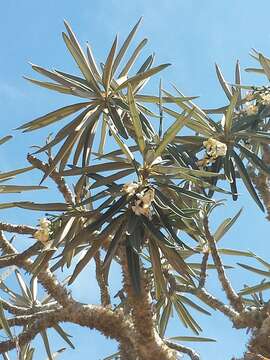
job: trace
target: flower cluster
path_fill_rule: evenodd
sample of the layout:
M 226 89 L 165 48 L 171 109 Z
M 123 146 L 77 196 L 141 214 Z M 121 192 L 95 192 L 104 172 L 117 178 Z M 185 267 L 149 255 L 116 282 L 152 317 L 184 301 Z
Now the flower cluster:
M 140 185 L 140 184 L 133 182 L 129 182 L 131 183 L 126 183 L 124 186 L 123 184 L 122 191 L 132 196 L 136 193 L 137 190 Z
M 246 112 L 244 113 L 248 116 L 256 115 L 258 112 L 258 106 L 251 103 L 247 103 L 246 105 L 247 105 L 244 111 Z
M 41 218 L 39 222 L 39 228 L 34 234 L 34 238 L 43 243 L 43 244 L 47 243 L 50 239 L 50 235 L 51 229 L 50 230 L 51 224 L 51 223 L 48 219 L 44 218 Z
M 210 158 L 215 159 L 216 159 L 220 156 L 225 156 L 227 151 L 227 145 L 215 139 L 211 138 L 207 139 L 209 140 L 203 142 L 203 144 L 206 149 L 207 154 Z
M 261 93 L 259 97 L 259 102 L 263 105 L 270 105 L 270 93 L 268 92 L 263 92 L 265 93 Z
M 132 206 L 132 209 L 135 214 L 139 216 L 142 215 L 149 217 L 151 216 L 151 204 L 154 199 L 154 195 L 155 195 L 154 189 L 150 188 L 145 191 L 145 190 L 137 194 L 136 193 L 137 200 L 135 200 L 135 205 Z

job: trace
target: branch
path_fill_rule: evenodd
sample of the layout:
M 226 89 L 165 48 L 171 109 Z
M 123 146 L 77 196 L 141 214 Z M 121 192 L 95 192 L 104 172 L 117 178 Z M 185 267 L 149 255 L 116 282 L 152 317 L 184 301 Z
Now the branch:
M 111 304 L 110 296 L 109 293 L 108 286 L 106 283 L 102 269 L 102 262 L 100 256 L 100 252 L 98 251 L 94 258 L 96 266 L 96 277 L 98 284 L 100 288 L 101 299 L 101 303 L 103 306 L 107 306 Z
M 67 204 L 74 204 L 74 199 L 71 191 L 65 181 L 63 177 L 59 174 L 57 170 L 53 170 L 49 176 L 54 181 L 58 188 L 58 189 L 63 196 Z M 50 165 L 43 162 L 37 158 L 32 155 L 28 154 L 27 159 L 34 167 L 44 172 L 44 173 L 48 171 L 50 167 Z
M 15 225 L 7 223 L 1 222 L 0 223 L 0 230 L 15 233 L 22 234 L 26 234 L 33 235 L 37 230 L 36 228 L 24 225 Z
M 213 237 L 210 232 L 209 227 L 208 218 L 209 217 L 205 216 L 203 221 L 205 233 L 206 238 L 208 242 L 212 257 L 217 269 L 219 279 L 223 289 L 224 290 L 229 301 L 233 308 L 238 311 L 242 311 L 243 309 L 243 304 L 241 299 L 234 290 L 231 285 L 227 277 L 220 257 L 217 249 L 215 241 Z
M 200 276 L 199 281 L 199 288 L 203 288 L 205 285 L 206 278 L 207 274 L 207 264 L 209 256 L 209 251 L 206 251 L 203 256 L 201 266 Z
M 47 291 L 51 295 L 63 306 L 71 305 L 74 301 L 66 288 L 59 283 L 53 274 L 49 269 L 45 269 L 37 274 L 37 279 Z M 2 248 L 3 252 L 7 254 L 15 255 L 20 256 L 15 248 L 4 236 L 2 232 L 0 232 L 0 248 Z M 31 269 L 33 262 L 30 258 L 26 259 L 25 258 L 21 260 L 19 265 L 23 268 L 28 272 L 31 272 Z
M 192 294 L 196 296 L 202 301 L 212 308 L 213 308 L 219 311 L 225 315 L 231 320 L 234 321 L 235 317 L 236 317 L 240 314 L 239 313 L 229 306 L 224 304 L 224 303 L 213 296 L 206 291 L 205 289 L 201 288 L 195 288 L 190 286 L 180 285 L 176 285 L 176 290 L 180 292 L 184 292 Z
M 31 315 L 35 313 L 42 312 L 50 310 L 55 310 L 57 303 L 44 304 L 40 305 L 35 305 L 34 307 L 28 308 L 27 308 L 16 306 L 3 299 L 0 300 L 0 301 L 4 309 L 8 311 L 11 314 L 19 316 L 24 315 Z M 60 308 L 58 307 L 57 307 L 58 309 Z
M 183 346 L 178 344 L 176 344 L 170 341 L 166 340 L 165 343 L 171 348 L 179 352 L 186 354 L 190 357 L 191 360 L 200 360 L 200 358 L 198 354 L 192 349 L 188 347 Z
M 127 343 L 127 346 L 134 348 L 133 339 L 132 326 L 126 321 L 122 312 L 116 311 L 96 305 L 82 305 L 77 303 L 64 309 L 60 309 L 43 314 L 39 314 L 39 318 L 29 327 L 29 329 L 23 332 L 17 337 L 0 343 L 0 353 L 6 352 L 14 349 L 17 345 L 22 346 L 32 340 L 41 331 L 54 326 L 56 323 L 65 322 L 69 322 L 90 328 L 98 330 L 103 334 L 108 337 Z M 21 317 L 21 323 L 24 323 L 23 318 L 26 319 L 26 317 Z
M 135 294 L 130 279 L 124 245 L 119 252 L 123 274 L 124 289 L 127 294 L 127 300 L 130 307 L 133 322 L 136 333 L 136 341 L 138 349 L 138 353 L 141 355 L 142 359 L 153 360 L 159 359 L 160 360 L 175 360 L 176 356 L 175 351 L 169 348 L 160 337 L 156 330 L 156 325 L 153 316 L 153 311 L 151 301 L 149 284 L 147 278 L 147 274 L 141 269 L 141 291 L 140 295 Z

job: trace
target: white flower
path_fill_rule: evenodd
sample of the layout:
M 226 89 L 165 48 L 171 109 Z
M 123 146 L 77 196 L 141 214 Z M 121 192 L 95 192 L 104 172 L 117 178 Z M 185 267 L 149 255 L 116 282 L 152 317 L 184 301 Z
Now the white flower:
M 260 94 L 260 103 L 264 105 L 269 105 L 270 103 L 270 93 L 262 93 L 264 94 Z
M 137 194 L 138 200 L 135 201 L 135 205 L 133 206 L 132 207 L 133 212 L 137 215 L 139 216 L 142 215 L 149 217 L 150 215 L 150 210 L 151 204 L 154 199 L 154 189 L 150 189 L 145 192 L 140 192 L 142 193 Z
M 122 187 L 122 191 L 123 191 L 128 194 L 130 195 L 134 195 L 135 194 L 137 189 L 138 189 L 139 185 L 138 183 L 131 182 L 126 184 Z
M 39 228 L 34 234 L 34 238 L 43 243 L 47 243 L 49 241 L 50 235 L 50 227 L 51 223 L 48 219 L 44 218 L 41 218 L 39 222 Z
M 49 227 L 51 223 L 47 218 L 43 218 L 39 220 L 40 227 L 44 229 L 50 228 Z
M 209 140 L 203 142 L 203 144 L 206 149 L 207 155 L 215 159 L 220 156 L 225 156 L 227 151 L 227 145 L 215 139 L 211 138 L 207 139 Z
M 246 115 L 250 116 L 252 115 L 256 115 L 258 112 L 258 107 L 256 105 L 252 104 L 251 104 L 247 106 L 245 110 Z
M 43 243 L 44 243 L 48 242 L 49 238 L 49 233 L 48 229 L 41 229 L 37 230 L 34 234 L 34 238 Z

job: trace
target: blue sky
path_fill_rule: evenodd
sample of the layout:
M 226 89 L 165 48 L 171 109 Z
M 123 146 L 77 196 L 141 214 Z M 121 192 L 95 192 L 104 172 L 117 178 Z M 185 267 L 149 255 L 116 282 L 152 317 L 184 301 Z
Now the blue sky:
M 269 19 L 270 3 L 266 0 L 262 0 L 256 4 L 250 0 L 241 1 L 229 0 L 224 1 L 140 0 L 129 1 L 111 0 L 88 1 L 84 0 L 71 1 L 63 0 L 38 2 L 33 0 L 23 1 L 8 0 L 1 5 L 0 24 L 1 51 L 0 62 L 0 88 L 1 124 L 0 135 L 4 136 L 16 127 L 67 102 L 64 97 L 33 86 L 22 79 L 22 75 L 33 75 L 27 61 L 47 67 L 61 68 L 65 71 L 73 71 L 74 65 L 66 50 L 60 34 L 64 30 L 63 19 L 68 20 L 82 43 L 89 41 L 98 60 L 103 62 L 116 33 L 120 33 L 120 40 L 124 38 L 140 16 L 144 17 L 143 23 L 137 35 L 136 40 L 146 37 L 150 40 L 144 55 L 156 52 L 156 64 L 171 62 L 173 65 L 162 73 L 163 84 L 169 89 L 171 81 L 187 95 L 200 95 L 198 102 L 201 106 L 217 107 L 225 104 L 225 99 L 218 85 L 214 70 L 214 62 L 219 64 L 228 80 L 233 81 L 234 65 L 238 58 L 243 67 L 254 65 L 248 54 L 253 47 L 270 56 L 270 42 Z M 240 219 L 224 240 L 224 246 L 255 251 L 259 255 L 267 257 L 265 235 L 269 232 L 266 221 L 244 190 L 237 205 L 229 202 L 222 210 L 218 210 L 212 222 L 212 228 L 216 228 L 223 215 L 231 216 L 243 205 L 244 211 Z M 214 344 L 204 344 L 195 346 L 205 360 L 226 360 L 243 352 L 247 338 L 243 332 L 232 330 L 230 323 L 217 314 L 213 314 L 212 318 L 200 317 L 200 322 L 205 331 L 203 335 L 216 338 L 218 342 Z M 104 339 L 94 332 L 72 326 L 66 326 L 74 335 L 74 342 L 77 347 L 77 352 L 68 349 L 61 359 L 74 359 L 87 356 L 92 359 L 101 359 L 115 350 L 115 343 Z M 16 134 L 15 139 L 5 146 L 1 146 L 1 171 L 25 165 L 25 157 L 31 145 L 40 143 L 40 134 L 46 136 L 48 130 L 38 133 L 27 135 Z M 91 265 L 73 290 L 83 302 L 96 302 L 98 298 L 98 291 L 95 283 L 91 276 L 93 270 Z M 28 213 L 13 210 L 0 213 L 1 219 L 13 222 L 35 223 L 37 216 L 31 218 Z M 168 336 L 190 335 L 175 318 L 170 327 Z M 256 281 L 248 274 L 232 270 L 236 274 L 233 282 L 237 290 L 241 288 L 244 281 Z M 208 288 L 220 296 L 221 292 L 216 284 L 215 277 L 210 276 Z M 120 276 L 118 269 L 114 267 L 112 274 L 113 289 L 117 290 Z M 23 177 L 24 181 L 28 183 L 37 182 L 41 175 L 34 174 Z M 52 345 L 55 350 L 65 345 L 52 335 Z M 52 190 L 48 195 L 43 192 L 39 194 L 39 199 L 53 198 L 54 194 Z M 243 82 L 249 84 L 254 78 L 248 74 L 243 74 Z M 44 352 L 40 349 L 38 359 L 46 358 Z M 25 199 L 34 199 L 34 194 L 21 196 Z M 226 259 L 226 263 L 234 264 L 237 259 Z

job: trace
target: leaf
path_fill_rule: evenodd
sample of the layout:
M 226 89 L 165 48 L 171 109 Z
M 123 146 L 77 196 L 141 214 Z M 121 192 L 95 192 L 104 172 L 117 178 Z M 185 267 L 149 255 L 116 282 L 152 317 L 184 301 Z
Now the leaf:
M 133 125 L 136 135 L 141 154 L 144 154 L 145 148 L 145 142 L 141 121 L 139 115 L 139 113 L 136 107 L 131 85 L 129 83 L 128 88 L 128 102 L 130 109 L 131 117 L 133 121 Z
M 265 75 L 265 71 L 263 69 L 257 68 L 245 68 L 245 71 L 248 72 L 253 72 L 258 74 L 262 74 Z
M 114 182 L 127 176 L 131 174 L 135 170 L 131 169 L 127 169 L 118 172 L 110 176 L 106 177 L 101 176 L 99 175 L 100 178 L 94 183 L 90 186 L 91 191 L 92 190 L 101 186 L 109 186 L 116 185 Z M 96 178 L 96 174 L 94 174 L 88 173 L 87 176 L 90 177 Z
M 147 43 L 147 39 L 143 39 L 138 45 L 135 49 L 131 56 L 127 62 L 123 69 L 120 73 L 119 75 L 119 79 L 126 77 L 129 71 L 135 62 L 136 60 L 143 48 Z
M 190 248 L 186 246 L 185 243 L 180 240 L 177 235 L 169 221 L 168 217 L 162 212 L 161 208 L 160 208 L 154 204 L 153 206 L 160 218 L 161 222 L 165 229 L 175 242 L 178 245 L 183 248 Z
M 265 271 L 248 265 L 240 263 L 236 263 L 240 266 L 247 270 L 263 276 L 270 277 L 270 271 Z
M 104 360 L 118 360 L 118 358 L 121 354 L 120 350 L 119 352 L 117 352 L 103 359 Z
M 171 315 L 172 309 L 172 303 L 168 298 L 168 301 L 162 313 L 159 325 L 159 332 L 161 337 L 163 338 L 165 334 L 166 329 L 168 324 L 169 319 Z
M 64 340 L 66 342 L 67 342 L 72 349 L 75 349 L 75 347 L 71 341 L 70 341 L 69 337 L 73 337 L 72 336 L 68 334 L 61 328 L 59 324 L 55 324 L 53 327 Z
M 8 135 L 2 138 L 0 138 L 0 145 L 1 145 L 8 141 L 12 138 L 14 137 L 10 135 Z
M 27 132 L 35 130 L 40 128 L 45 127 L 52 123 L 62 119 L 85 107 L 89 106 L 89 102 L 86 102 L 82 103 L 78 103 L 63 107 L 47 114 L 32 121 L 26 123 L 15 129 L 18 130 L 23 130 L 23 132 Z
M 200 312 L 206 315 L 210 315 L 212 314 L 200 306 L 193 302 L 193 301 L 182 295 L 178 295 L 177 297 L 181 302 L 186 304 Z
M 131 246 L 133 250 L 139 254 L 141 251 L 142 242 L 144 230 L 142 223 L 141 217 L 137 215 L 135 215 L 132 211 L 129 215 L 127 221 L 126 236 L 126 240 L 127 244 Z
M 101 155 L 103 154 L 104 150 L 105 143 L 106 139 L 107 127 L 106 115 L 104 114 L 103 113 L 102 125 L 101 130 L 100 141 L 98 149 L 98 153 Z
M 268 59 L 266 58 L 261 54 L 259 54 L 259 61 L 264 71 L 264 72 L 270 82 L 270 63 Z
M 239 293 L 240 296 L 252 294 L 266 290 L 270 288 L 270 282 L 263 282 L 263 283 L 251 287 L 247 287 L 241 290 Z
M 37 277 L 32 277 L 30 284 L 31 294 L 33 301 L 36 301 L 37 300 L 37 296 L 38 286 Z
M 270 271 L 270 264 L 264 260 L 260 257 L 253 253 L 251 253 L 252 258 L 253 257 L 259 262 L 263 265 Z
M 194 111 L 193 109 L 186 115 L 186 117 L 184 113 L 179 116 L 176 120 L 173 125 L 171 125 L 167 131 L 165 133 L 161 142 L 155 151 L 155 153 L 153 161 L 159 156 L 161 156 L 167 145 L 172 141 L 173 141 L 178 132 L 179 132 L 188 121 L 191 117 Z
M 73 146 L 78 139 L 81 134 L 81 130 L 77 131 L 76 131 L 68 136 L 60 148 L 56 155 L 51 162 L 49 166 L 44 172 L 44 174 L 40 182 L 41 183 L 54 171 L 59 162 L 61 162 L 65 158 L 67 162 L 67 157 L 69 157 L 70 151 L 71 151 Z M 60 169 L 60 173 L 63 169 L 61 168 L 64 166 L 60 166 L 59 171 Z
M 155 281 L 155 286 L 156 298 L 159 299 L 167 292 L 165 280 L 162 270 L 160 255 L 159 250 L 155 242 L 150 237 L 148 244 L 149 248 L 149 252 L 152 266 L 153 273 Z
M 111 120 L 117 130 L 122 137 L 127 140 L 128 138 L 128 134 L 126 129 L 123 123 L 122 116 L 122 114 L 119 114 L 117 109 L 113 106 L 108 106 L 108 108 Z
M 221 254 L 235 256 L 236 256 L 253 257 L 252 253 L 240 250 L 231 249 L 219 248 L 219 253 Z
M 64 253 L 66 253 L 73 249 L 77 246 L 81 244 L 86 239 L 88 239 L 89 235 L 94 231 L 101 227 L 106 221 L 108 222 L 112 217 L 128 203 L 131 199 L 126 196 L 128 195 L 125 195 L 120 198 L 112 205 L 109 207 L 107 211 L 100 215 L 98 219 L 90 224 L 77 234 L 72 241 L 67 244 L 64 250 Z M 113 223 L 113 221 L 110 222 Z
M 67 176 L 71 176 L 85 174 L 90 173 L 110 171 L 114 170 L 131 168 L 133 166 L 127 162 L 123 162 L 120 161 L 116 162 L 112 162 L 102 163 L 97 165 L 93 165 L 82 167 L 82 168 L 74 166 L 69 166 L 72 167 L 70 170 L 66 170 L 62 171 L 61 175 Z
M 142 16 L 133 28 L 124 42 L 117 55 L 114 62 L 112 70 L 112 74 L 114 74 L 118 67 L 128 48 L 141 22 L 142 18 Z
M 92 72 L 96 80 L 97 81 L 101 82 L 101 78 L 99 70 L 96 63 L 93 55 L 92 50 L 89 44 L 87 44 L 87 56 L 89 65 Z
M 72 89 L 66 86 L 61 85 L 49 82 L 41 81 L 23 76 L 24 79 L 34 84 L 47 89 L 62 93 L 67 94 L 74 94 L 74 90 L 73 92 Z
M 34 169 L 33 165 L 28 167 L 22 168 L 21 169 L 17 169 L 15 170 L 2 173 L 0 173 L 0 180 L 1 180 L 12 177 L 16 175 L 30 171 Z
M 122 141 L 118 135 L 113 127 L 109 124 L 110 129 L 113 136 L 115 140 L 122 150 L 125 155 L 126 155 L 129 162 L 133 163 L 134 159 L 134 157 L 132 153 L 129 149 L 127 145 L 123 142 Z
M 231 102 L 232 95 L 233 97 L 231 90 L 228 85 L 224 78 L 222 73 L 218 65 L 216 63 L 215 65 L 216 71 L 218 79 L 229 101 L 230 100 Z
M 67 22 L 64 22 L 67 30 L 69 34 L 70 38 L 64 33 L 62 33 L 63 39 L 67 47 L 74 59 L 82 73 L 85 77 L 89 83 L 92 88 L 98 93 L 99 93 L 99 89 L 95 79 L 91 71 L 87 60 L 75 36 L 75 35 Z
M 132 77 L 125 81 L 115 89 L 115 92 L 117 92 L 125 88 L 130 84 L 131 86 L 135 86 L 143 80 L 144 80 L 152 76 L 161 71 L 170 65 L 172 64 L 163 64 L 156 67 L 150 69 L 142 73 L 140 73 Z
M 30 202 L 24 201 L 26 202 L 18 202 L 12 203 L 17 207 L 25 209 L 40 211 L 67 211 L 72 208 L 71 207 L 70 205 L 63 203 L 38 203 Z
M 41 334 L 42 338 L 46 351 L 49 360 L 54 360 L 51 352 L 48 338 L 46 330 L 42 330 L 41 332 L 40 330 L 40 336 Z
M 135 295 L 138 296 L 141 294 L 141 284 L 140 263 L 139 256 L 130 245 L 126 245 L 126 252 L 127 262 L 131 283 L 132 287 Z
M 190 275 L 195 275 L 193 271 L 188 266 L 179 254 L 175 249 L 175 246 L 170 242 L 168 240 L 159 229 L 158 229 L 154 226 L 152 224 L 146 217 L 143 217 L 143 221 L 146 226 L 146 227 L 156 240 L 157 244 L 168 261 L 174 269 L 176 271 L 191 281 L 192 281 Z
M 232 96 L 230 104 L 227 109 L 226 111 L 225 118 L 225 123 L 224 127 L 225 133 L 226 134 L 228 135 L 231 129 L 233 121 L 234 110 L 238 99 L 239 94 L 239 90 L 236 90 L 235 94 Z
M 270 175 L 270 167 L 266 165 L 266 163 L 262 160 L 253 152 L 238 143 L 236 146 L 238 147 L 241 152 L 254 166 L 258 168 L 262 171 L 268 176 Z
M 9 326 L 4 314 L 4 311 L 1 299 L 0 301 L 0 324 L 3 329 L 9 338 L 12 339 L 13 337 L 12 333 Z
M 235 70 L 235 83 L 237 88 L 239 88 L 239 94 L 237 102 L 240 102 L 242 97 L 241 92 L 242 87 L 241 86 L 241 75 L 240 64 L 239 60 L 237 60 Z
M 21 289 L 21 290 L 23 297 L 27 298 L 31 298 L 31 293 L 25 282 L 22 277 L 18 270 L 15 270 L 15 274 L 18 282 Z
M 31 272 L 33 277 L 35 277 L 48 266 L 48 263 L 49 261 L 52 257 L 56 250 L 55 246 L 51 248 L 44 248 L 43 252 L 40 253 L 35 259 L 30 268 L 30 272 Z
M 229 183 L 231 184 L 233 181 L 231 173 L 231 168 L 230 164 L 231 156 L 231 151 L 230 147 L 228 147 L 225 156 L 223 157 L 223 161 L 224 173 L 226 178 Z
M 189 218 L 191 216 L 186 216 L 184 212 L 174 203 L 174 200 L 169 198 L 165 195 L 158 189 L 156 187 L 155 191 L 155 195 L 161 203 L 166 208 L 170 209 L 172 212 L 181 217 L 187 217 Z
M 72 284 L 77 277 L 85 267 L 88 264 L 98 251 L 102 245 L 106 240 L 107 239 L 102 236 L 101 236 L 98 238 L 93 240 L 91 245 L 89 249 L 83 257 L 77 264 L 71 277 L 69 280 L 68 285 Z
M 198 335 L 201 330 L 202 332 L 202 330 L 187 310 L 186 308 L 181 302 L 178 296 L 176 297 L 176 301 L 174 301 L 174 305 L 177 312 L 179 318 L 187 328 L 189 327 L 194 333 Z
M 216 340 L 211 338 L 201 337 L 195 336 L 197 337 L 189 336 L 178 336 L 174 337 L 171 337 L 167 339 L 170 340 L 184 342 L 216 342 Z
M 24 191 L 41 190 L 48 189 L 47 187 L 43 186 L 30 186 L 8 185 L 0 185 L 0 193 L 20 193 Z
M 203 201 L 208 202 L 213 202 L 213 200 L 201 194 L 194 191 L 185 189 L 179 186 L 169 184 L 165 186 L 167 186 L 172 189 L 176 191 L 180 196 L 185 195 L 183 196 L 189 197 L 194 199 Z
M 243 209 L 242 207 L 236 214 L 233 218 L 228 218 L 223 221 L 219 226 L 213 235 L 215 242 L 217 242 L 224 236 L 237 220 L 239 217 Z
M 110 83 L 113 73 L 112 73 L 114 58 L 116 50 L 118 39 L 118 37 L 116 36 L 104 66 L 103 74 L 102 79 L 106 92 L 108 92 Z
M 108 282 L 108 275 L 111 262 L 116 253 L 118 247 L 123 237 L 124 229 L 125 225 L 123 221 L 119 226 L 114 235 L 111 241 L 105 257 L 103 262 L 104 278 L 106 282 L 107 284 Z
M 253 198 L 261 210 L 264 212 L 264 207 L 259 198 L 256 192 L 250 179 L 246 169 L 242 161 L 235 151 L 233 149 L 232 151 L 233 157 L 234 159 L 240 175 L 246 187 L 250 194 Z
M 229 163 L 231 178 L 232 176 L 232 183 L 231 181 L 230 185 L 232 196 L 233 201 L 236 201 L 238 198 L 238 193 L 237 189 L 236 176 L 233 162 L 231 158 L 230 159 Z
M 149 56 L 141 66 L 137 72 L 137 74 L 142 73 L 151 68 L 152 65 L 154 61 L 155 56 L 154 52 L 153 54 Z

